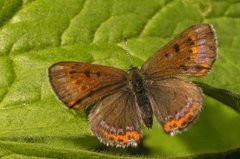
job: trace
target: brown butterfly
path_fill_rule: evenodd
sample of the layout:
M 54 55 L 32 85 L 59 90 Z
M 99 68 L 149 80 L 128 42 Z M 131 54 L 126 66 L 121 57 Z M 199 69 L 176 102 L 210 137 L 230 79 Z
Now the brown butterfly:
M 60 62 L 53 65 L 49 68 L 49 78 L 53 89 L 59 98 L 67 107 L 79 110 L 85 109 L 90 105 L 98 101 L 98 103 L 89 114 L 89 123 L 92 132 L 105 144 L 120 147 L 137 146 L 142 137 L 141 126 L 142 121 L 147 128 L 152 128 L 153 114 L 165 133 L 172 135 L 183 130 L 196 119 L 202 107 L 203 95 L 201 89 L 192 83 L 181 78 L 195 76 L 196 77 L 204 75 L 210 70 L 216 58 L 216 39 L 213 27 L 208 24 L 193 25 L 163 47 L 154 55 L 146 61 L 140 69 L 136 67 L 130 66 L 128 73 L 120 69 L 106 66 L 76 62 Z

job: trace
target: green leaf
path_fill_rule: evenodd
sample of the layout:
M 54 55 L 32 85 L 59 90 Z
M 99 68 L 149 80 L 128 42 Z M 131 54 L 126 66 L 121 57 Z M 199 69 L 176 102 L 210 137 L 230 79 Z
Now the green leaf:
M 211 0 L 196 1 L 186 0 L 144 0 L 140 1 L 134 0 L 125 1 L 121 0 L 116 1 L 110 0 L 66 0 L 56 1 L 38 0 L 0 0 L 0 130 L 0 156 L 6 158 L 99 158 L 117 158 L 166 157 L 170 158 L 183 157 L 193 158 L 198 157 L 225 157 L 233 155 L 239 155 L 240 145 L 240 127 L 238 123 L 240 119 L 240 96 L 240 63 L 238 63 L 240 46 L 240 3 L 236 0 L 215 1 Z M 128 37 L 129 51 L 135 65 L 140 66 L 163 45 L 189 26 L 198 23 L 211 23 L 215 27 L 219 45 L 218 57 L 210 73 L 206 76 L 194 80 L 202 87 L 206 96 L 203 110 L 197 122 L 184 133 L 171 137 L 164 134 L 155 124 L 152 131 L 144 129 L 145 137 L 138 149 L 129 149 L 125 150 L 103 146 L 95 137 L 90 135 L 86 114 L 82 112 L 76 112 L 66 109 L 56 97 L 51 89 L 48 79 L 47 68 L 58 61 L 79 61 L 87 63 L 94 63 L 111 66 L 127 70 L 129 65 L 128 58 L 124 49 L 123 39 Z

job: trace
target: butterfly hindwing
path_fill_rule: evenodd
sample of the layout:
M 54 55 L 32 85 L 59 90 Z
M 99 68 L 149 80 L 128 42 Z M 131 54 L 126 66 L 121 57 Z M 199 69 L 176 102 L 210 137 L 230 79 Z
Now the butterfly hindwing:
M 122 88 L 116 92 L 106 97 L 101 101 L 97 105 L 90 113 L 89 118 L 90 127 L 94 135 L 95 135 L 99 138 L 101 142 L 105 143 L 106 145 L 110 145 L 120 147 L 124 147 L 131 146 L 136 147 L 140 141 L 141 135 L 141 120 L 139 112 L 132 93 L 129 88 Z
M 56 94 L 62 102 L 66 105 L 71 108 L 78 109 L 85 109 L 89 105 L 107 95 L 115 91 L 125 85 L 127 81 L 127 73 L 119 69 L 105 66 L 91 64 L 87 64 L 78 62 L 61 62 L 53 65 L 49 68 L 49 76 L 50 82 Z
M 208 24 L 199 24 L 191 27 L 186 30 L 159 50 L 158 52 L 146 61 L 142 67 L 142 71 L 146 74 L 146 79 L 150 79 L 157 78 L 155 79 L 167 78 L 176 76 L 180 75 L 185 76 L 201 76 L 207 73 L 210 69 L 216 58 L 216 51 L 217 47 L 215 34 L 212 26 Z
M 184 81 L 176 78 L 171 78 L 157 81 L 147 81 L 148 96 L 155 116 L 158 122 L 166 133 L 171 134 L 181 131 L 188 127 L 188 125 L 194 121 L 197 117 L 202 107 L 203 95 L 201 89 L 194 85 L 193 83 Z

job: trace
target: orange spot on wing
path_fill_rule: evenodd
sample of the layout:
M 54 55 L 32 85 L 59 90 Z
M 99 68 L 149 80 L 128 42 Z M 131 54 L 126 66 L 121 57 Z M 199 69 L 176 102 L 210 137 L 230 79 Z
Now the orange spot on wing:
M 201 76 L 208 72 L 209 70 L 209 64 L 205 63 L 200 64 L 199 66 L 201 69 L 197 72 L 196 72 L 195 76 Z
M 126 131 L 126 133 L 122 135 L 112 134 L 105 130 L 101 128 L 99 130 L 100 134 L 102 134 L 102 138 L 104 141 L 111 142 L 115 143 L 115 144 L 119 142 L 124 142 L 122 143 L 127 144 L 131 139 L 137 142 L 141 141 L 140 140 L 140 136 L 138 132 L 136 131 Z
M 181 117 L 182 118 L 177 119 L 173 119 L 166 122 L 163 127 L 164 131 L 169 134 L 170 133 L 176 131 L 174 130 L 179 130 L 183 129 L 189 125 L 195 118 L 197 114 L 196 111 L 197 109 L 198 111 L 198 107 L 197 103 L 193 103 L 190 107 L 191 108 L 187 111 L 188 112 Z
M 77 110 L 81 108 L 81 105 L 80 104 L 76 104 L 76 106 L 75 104 L 73 108 Z
M 198 47 L 193 47 L 192 50 L 192 54 L 198 54 Z
M 201 76 L 208 72 L 209 69 L 202 69 L 195 74 L 196 77 Z
M 140 136 L 138 132 L 134 131 L 132 131 L 131 134 L 134 138 L 135 140 L 139 141 L 140 140 Z
M 208 68 L 210 66 L 206 63 L 203 63 L 199 65 L 204 68 Z
M 197 41 L 197 37 L 194 35 L 189 35 L 189 36 L 193 42 Z
M 76 101 L 73 101 L 69 102 L 70 107 L 71 106 L 74 105 Z

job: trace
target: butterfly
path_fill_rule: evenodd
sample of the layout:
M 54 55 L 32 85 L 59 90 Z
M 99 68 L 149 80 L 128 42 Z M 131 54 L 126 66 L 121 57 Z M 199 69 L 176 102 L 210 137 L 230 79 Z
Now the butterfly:
M 119 147 L 136 147 L 143 136 L 141 129 L 142 122 L 147 128 L 151 128 L 153 123 L 153 116 L 155 116 L 156 120 L 165 133 L 172 135 L 182 131 L 188 127 L 198 116 L 202 108 L 203 96 L 202 89 L 191 82 L 184 79 L 187 77 L 198 77 L 207 74 L 211 68 L 216 58 L 217 52 L 217 45 L 215 33 L 212 25 L 208 24 L 198 24 L 192 26 L 184 31 L 173 40 L 168 43 L 164 46 L 145 62 L 140 69 L 131 65 L 127 72 L 117 68 L 94 64 L 90 64 L 78 62 L 60 62 L 52 65 L 49 69 L 49 80 L 53 89 L 57 96 L 67 107 L 82 111 L 92 104 L 97 103 L 88 116 L 90 128 L 93 134 L 104 144 Z

